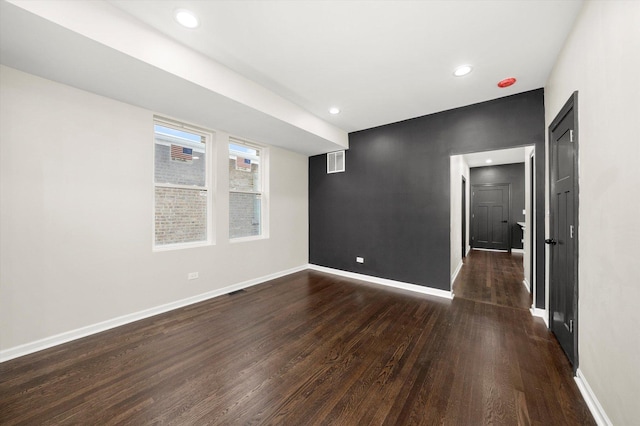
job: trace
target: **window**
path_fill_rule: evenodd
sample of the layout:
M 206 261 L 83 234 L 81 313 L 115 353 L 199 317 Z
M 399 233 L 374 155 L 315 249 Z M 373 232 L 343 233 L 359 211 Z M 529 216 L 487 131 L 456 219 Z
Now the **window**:
M 184 125 L 156 120 L 154 128 L 154 184 L 155 188 L 154 205 L 154 246 L 158 248 L 197 243 L 208 243 L 210 239 L 210 207 L 209 175 L 207 153 L 211 135 Z
M 265 159 L 266 149 L 237 141 L 232 141 L 229 145 L 229 235 L 231 239 L 250 237 L 266 236 L 265 221 L 266 201 L 265 186 Z

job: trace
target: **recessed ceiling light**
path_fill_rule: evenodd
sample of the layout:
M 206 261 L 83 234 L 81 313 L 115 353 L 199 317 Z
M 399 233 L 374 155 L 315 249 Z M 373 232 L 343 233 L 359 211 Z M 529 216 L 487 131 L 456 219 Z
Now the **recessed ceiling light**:
M 455 76 L 460 77 L 468 74 L 472 71 L 472 67 L 468 65 L 462 65 L 464 66 L 459 66 L 459 67 L 455 69 L 454 74 Z
M 199 21 L 193 12 L 185 9 L 176 10 L 174 15 L 177 22 L 183 26 L 191 29 L 195 28 L 199 26 Z
M 338 114 L 340 113 L 340 109 L 336 107 L 331 107 L 329 110 L 330 113 L 334 115 Z
M 492 163 L 492 160 L 491 159 L 487 159 L 485 162 L 488 164 Z

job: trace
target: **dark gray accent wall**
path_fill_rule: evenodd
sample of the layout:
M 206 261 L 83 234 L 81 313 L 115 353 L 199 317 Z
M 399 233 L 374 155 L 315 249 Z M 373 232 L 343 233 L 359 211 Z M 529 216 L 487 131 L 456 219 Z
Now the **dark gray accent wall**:
M 525 218 L 523 211 L 525 208 L 525 168 L 524 163 L 470 168 L 470 185 L 487 184 L 510 184 L 510 211 L 509 224 L 511 240 L 511 248 L 522 249 L 523 245 L 522 241 L 523 235 L 521 228 L 516 222 L 524 222 Z M 473 220 L 471 224 L 473 227 Z
M 530 145 L 535 144 L 538 158 L 544 158 L 544 101 L 543 88 L 532 91 L 349 134 L 350 149 L 346 152 L 346 169 L 344 173 L 326 174 L 326 154 L 309 158 L 309 263 L 446 290 L 450 290 L 450 236 L 450 155 Z M 537 295 L 536 306 L 544 307 L 544 257 L 543 234 L 538 233 Z M 537 206 L 544 206 L 544 161 L 538 161 L 536 166 L 537 192 Z M 541 207 L 537 213 L 537 230 L 544 230 L 544 213 Z M 365 257 L 365 264 L 355 263 L 356 256 Z

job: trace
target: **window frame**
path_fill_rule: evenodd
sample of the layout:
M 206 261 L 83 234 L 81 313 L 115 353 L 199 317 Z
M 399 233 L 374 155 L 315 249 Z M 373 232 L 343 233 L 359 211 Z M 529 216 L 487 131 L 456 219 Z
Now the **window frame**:
M 157 252 L 183 249 L 215 245 L 214 210 L 214 205 L 215 183 L 213 169 L 215 154 L 214 137 L 215 133 L 211 130 L 180 121 L 158 116 L 154 116 L 152 126 L 153 153 L 152 160 L 152 183 L 153 187 L 152 208 L 152 251 Z M 207 213 L 206 216 L 206 240 L 157 245 L 156 241 L 156 188 L 160 187 L 178 189 L 207 191 L 206 202 Z M 204 186 L 163 183 L 156 183 L 156 176 L 155 166 L 156 156 L 156 136 L 155 125 L 166 127 L 199 135 L 204 138 L 205 146 L 205 175 Z
M 233 137 L 229 137 L 227 143 L 227 160 L 231 154 L 231 144 L 245 147 L 256 150 L 261 154 L 257 155 L 260 159 L 259 176 L 259 180 L 261 184 L 261 191 L 232 190 L 230 180 L 228 186 L 229 201 L 228 206 L 229 217 L 227 225 L 228 231 L 230 231 L 231 218 L 230 197 L 232 193 L 260 195 L 260 234 L 256 235 L 239 237 L 231 237 L 230 232 L 228 236 L 230 243 L 237 243 L 265 239 L 269 239 L 269 183 L 268 179 L 269 173 L 269 150 L 267 146 L 262 145 Z M 231 175 L 227 171 L 227 179 Z

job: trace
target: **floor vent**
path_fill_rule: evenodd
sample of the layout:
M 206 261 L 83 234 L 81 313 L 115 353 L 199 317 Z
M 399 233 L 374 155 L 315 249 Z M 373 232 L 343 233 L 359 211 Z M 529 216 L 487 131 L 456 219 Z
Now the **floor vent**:
M 241 289 L 239 290 L 233 291 L 227 294 L 230 296 L 233 296 L 239 294 L 247 292 L 243 289 Z

